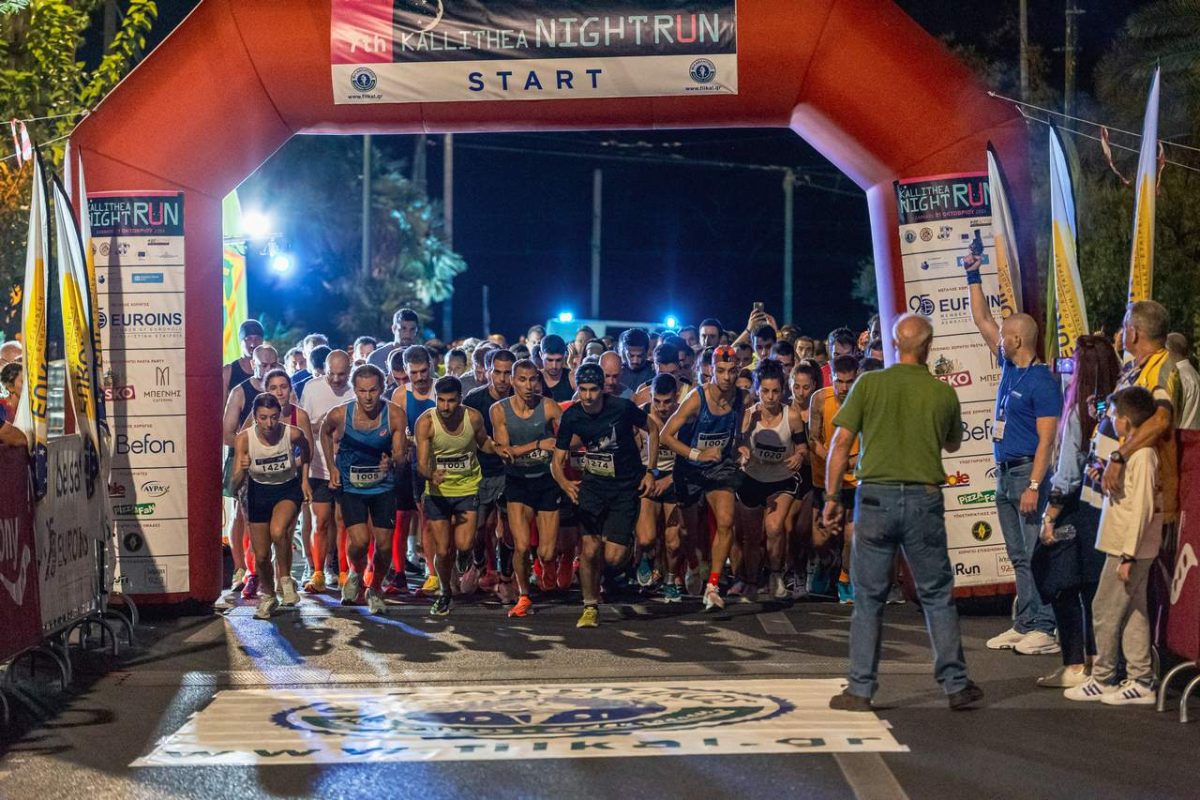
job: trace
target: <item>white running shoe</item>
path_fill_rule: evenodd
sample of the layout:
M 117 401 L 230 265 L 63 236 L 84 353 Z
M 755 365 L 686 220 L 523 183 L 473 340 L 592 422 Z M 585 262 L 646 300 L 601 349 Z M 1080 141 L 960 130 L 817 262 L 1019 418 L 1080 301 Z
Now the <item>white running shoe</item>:
M 703 595 L 710 571 L 709 563 L 701 561 L 694 569 L 689 569 L 685 576 L 685 587 L 689 595 L 696 596 Z
M 1127 679 L 1117 686 L 1114 691 L 1104 694 L 1101 698 L 1101 702 L 1108 705 L 1154 705 L 1156 701 L 1156 694 L 1154 690 L 1135 680 Z
M 289 576 L 282 578 L 278 581 L 282 598 L 282 605 L 287 606 L 297 606 L 300 600 L 294 579 Z
M 1025 655 L 1048 655 L 1061 653 L 1061 648 L 1057 640 L 1051 635 L 1041 631 L 1031 631 L 1018 641 L 1013 648 L 1016 652 Z
M 374 589 L 368 588 L 366 595 L 368 610 L 370 614 L 377 615 L 385 615 L 387 608 L 381 592 Z
M 341 601 L 342 605 L 351 605 L 358 602 L 358 597 L 361 587 L 361 578 L 356 572 L 350 571 L 347 576 L 347 579 L 341 587 Z
M 986 643 L 986 648 L 996 650 L 1012 649 L 1027 635 L 1017 632 L 1015 629 L 1011 628 L 1006 631 L 990 639 Z
M 277 599 L 273 594 L 269 595 L 263 594 L 259 599 L 254 616 L 258 619 L 263 620 L 269 620 L 272 614 L 279 604 Z
M 1105 695 L 1118 691 L 1118 687 L 1099 683 L 1090 676 L 1087 681 L 1077 686 L 1064 690 L 1064 697 L 1069 700 L 1087 702 L 1101 701 Z
M 246 582 L 247 570 L 244 568 L 239 568 L 234 571 L 229 591 L 236 593 L 242 591 Z
M 725 601 L 721 596 L 717 585 L 712 583 L 707 583 L 704 589 L 703 600 L 706 611 L 714 609 L 723 610 L 725 606 Z
M 785 583 L 782 573 L 772 573 L 769 580 L 769 588 L 770 596 L 776 600 L 786 600 L 792 595 Z

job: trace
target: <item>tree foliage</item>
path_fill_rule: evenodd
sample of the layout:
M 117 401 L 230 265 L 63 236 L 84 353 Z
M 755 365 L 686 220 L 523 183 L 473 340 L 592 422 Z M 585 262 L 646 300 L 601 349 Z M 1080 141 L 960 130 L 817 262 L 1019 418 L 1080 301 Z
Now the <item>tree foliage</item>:
M 452 291 L 452 279 L 466 269 L 465 261 L 446 244 L 441 235 L 442 211 L 404 173 L 404 164 L 377 146 L 372 147 L 371 260 L 365 275 L 361 265 L 362 140 L 358 137 L 300 137 L 293 139 L 242 186 L 243 202 L 272 209 L 273 216 L 286 221 L 286 233 L 303 274 L 312 274 L 323 288 L 338 311 L 334 321 L 339 331 L 348 339 L 361 334 L 383 334 L 389 330 L 394 310 L 407 305 L 427 317 L 430 304 L 446 299 Z
M 145 48 L 146 38 L 157 16 L 156 0 L 124 0 L 118 5 L 119 23 L 112 41 L 105 43 L 98 63 L 90 66 L 78 57 L 87 37 L 98 38 L 98 22 L 107 0 L 10 0 L 0 3 L 0 94 L 3 118 L 31 120 L 27 126 L 35 145 L 47 143 L 69 134 L 87 109 L 94 107 L 136 63 Z M 12 334 L 19 316 L 20 287 L 23 283 L 25 249 L 31 170 L 18 168 L 11 158 L 0 163 L 0 298 L 0 329 Z M 49 166 L 57 169 L 64 155 L 62 142 L 40 149 Z

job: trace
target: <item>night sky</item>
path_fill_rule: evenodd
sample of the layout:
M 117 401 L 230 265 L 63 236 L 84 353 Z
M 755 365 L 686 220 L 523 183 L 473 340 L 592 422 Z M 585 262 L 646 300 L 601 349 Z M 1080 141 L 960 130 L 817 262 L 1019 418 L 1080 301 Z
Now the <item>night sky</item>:
M 732 328 L 743 326 L 752 301 L 763 300 L 776 314 L 782 289 L 783 197 L 780 173 L 748 169 L 598 160 L 593 154 L 787 166 L 814 172 L 826 186 L 837 181 L 834 168 L 796 135 L 786 130 L 703 131 L 460 135 L 455 137 L 455 248 L 466 258 L 470 270 L 455 281 L 454 328 L 457 336 L 481 333 L 483 285 L 489 286 L 492 328 L 510 336 L 565 309 L 586 317 L 589 297 L 592 169 L 604 169 L 604 218 L 601 317 L 661 322 L 669 313 L 691 322 L 712 314 Z M 849 297 L 858 262 L 872 254 L 865 199 L 852 183 L 842 179 L 837 193 L 797 187 L 795 198 L 796 321 L 805 332 L 820 335 L 839 325 L 864 326 L 869 310 Z M 1005 26 L 1016 29 L 1017 0 L 983 3 L 958 0 L 901 0 L 900 5 L 931 33 L 988 49 Z M 301 321 L 307 329 L 333 331 L 323 305 L 302 299 L 264 270 L 252 270 L 250 288 L 251 311 Z M 1123 19 L 1140 4 L 1134 0 L 1078 0 L 1087 13 L 1080 20 L 1080 75 L 1083 82 Z M 1063 43 L 1062 4 L 1032 1 L 1031 40 L 1048 51 Z M 441 198 L 441 136 L 429 138 L 428 175 L 431 196 Z M 161 19 L 155 38 L 164 36 L 195 3 L 160 0 Z M 404 159 L 412 155 L 413 137 L 376 137 L 389 152 Z M 1061 85 L 1061 55 L 1052 53 L 1052 82 Z

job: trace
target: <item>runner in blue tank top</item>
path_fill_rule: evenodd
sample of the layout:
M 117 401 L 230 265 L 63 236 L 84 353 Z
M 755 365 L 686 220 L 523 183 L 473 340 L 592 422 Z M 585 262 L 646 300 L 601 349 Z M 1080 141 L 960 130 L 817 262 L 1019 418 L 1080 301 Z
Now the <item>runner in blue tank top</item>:
M 735 509 L 735 495 L 743 476 L 738 464 L 736 447 L 740 433 L 744 394 L 735 384 L 739 370 L 736 351 L 727 345 L 715 348 L 712 357 L 713 373 L 711 381 L 692 390 L 662 430 L 661 443 L 676 453 L 675 486 L 684 508 L 688 531 L 694 536 L 701 535 L 697 502 L 703 494 L 716 521 L 716 535 L 712 545 L 712 559 L 708 582 L 704 591 L 705 609 L 724 608 L 718 585 L 719 575 L 730 552 Z
M 367 363 L 355 368 L 351 376 L 355 400 L 335 408 L 327 414 L 320 432 L 322 447 L 330 474 L 330 488 L 336 492 L 348 536 L 347 555 L 351 568 L 342 588 L 342 603 L 347 605 L 361 602 L 362 576 L 365 571 L 368 546 L 373 539 L 375 546 L 372 581 L 365 596 L 371 613 L 384 613 L 385 607 L 380 587 L 391 562 L 393 528 L 396 510 L 392 464 L 404 461 L 407 445 L 405 412 L 399 405 L 383 399 L 384 379 L 382 371 Z

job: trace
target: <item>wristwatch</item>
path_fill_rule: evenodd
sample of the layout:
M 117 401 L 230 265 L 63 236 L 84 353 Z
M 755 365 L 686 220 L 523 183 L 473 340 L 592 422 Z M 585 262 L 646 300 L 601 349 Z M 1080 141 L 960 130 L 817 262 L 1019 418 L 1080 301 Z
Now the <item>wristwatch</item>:
M 1119 450 L 1115 450 L 1110 457 L 1110 460 L 1112 463 L 1123 464 L 1127 463 L 1125 458 Z
M 1036 480 L 1031 480 L 1028 485 L 1028 489 L 1037 492 L 1040 486 L 1040 481 Z

